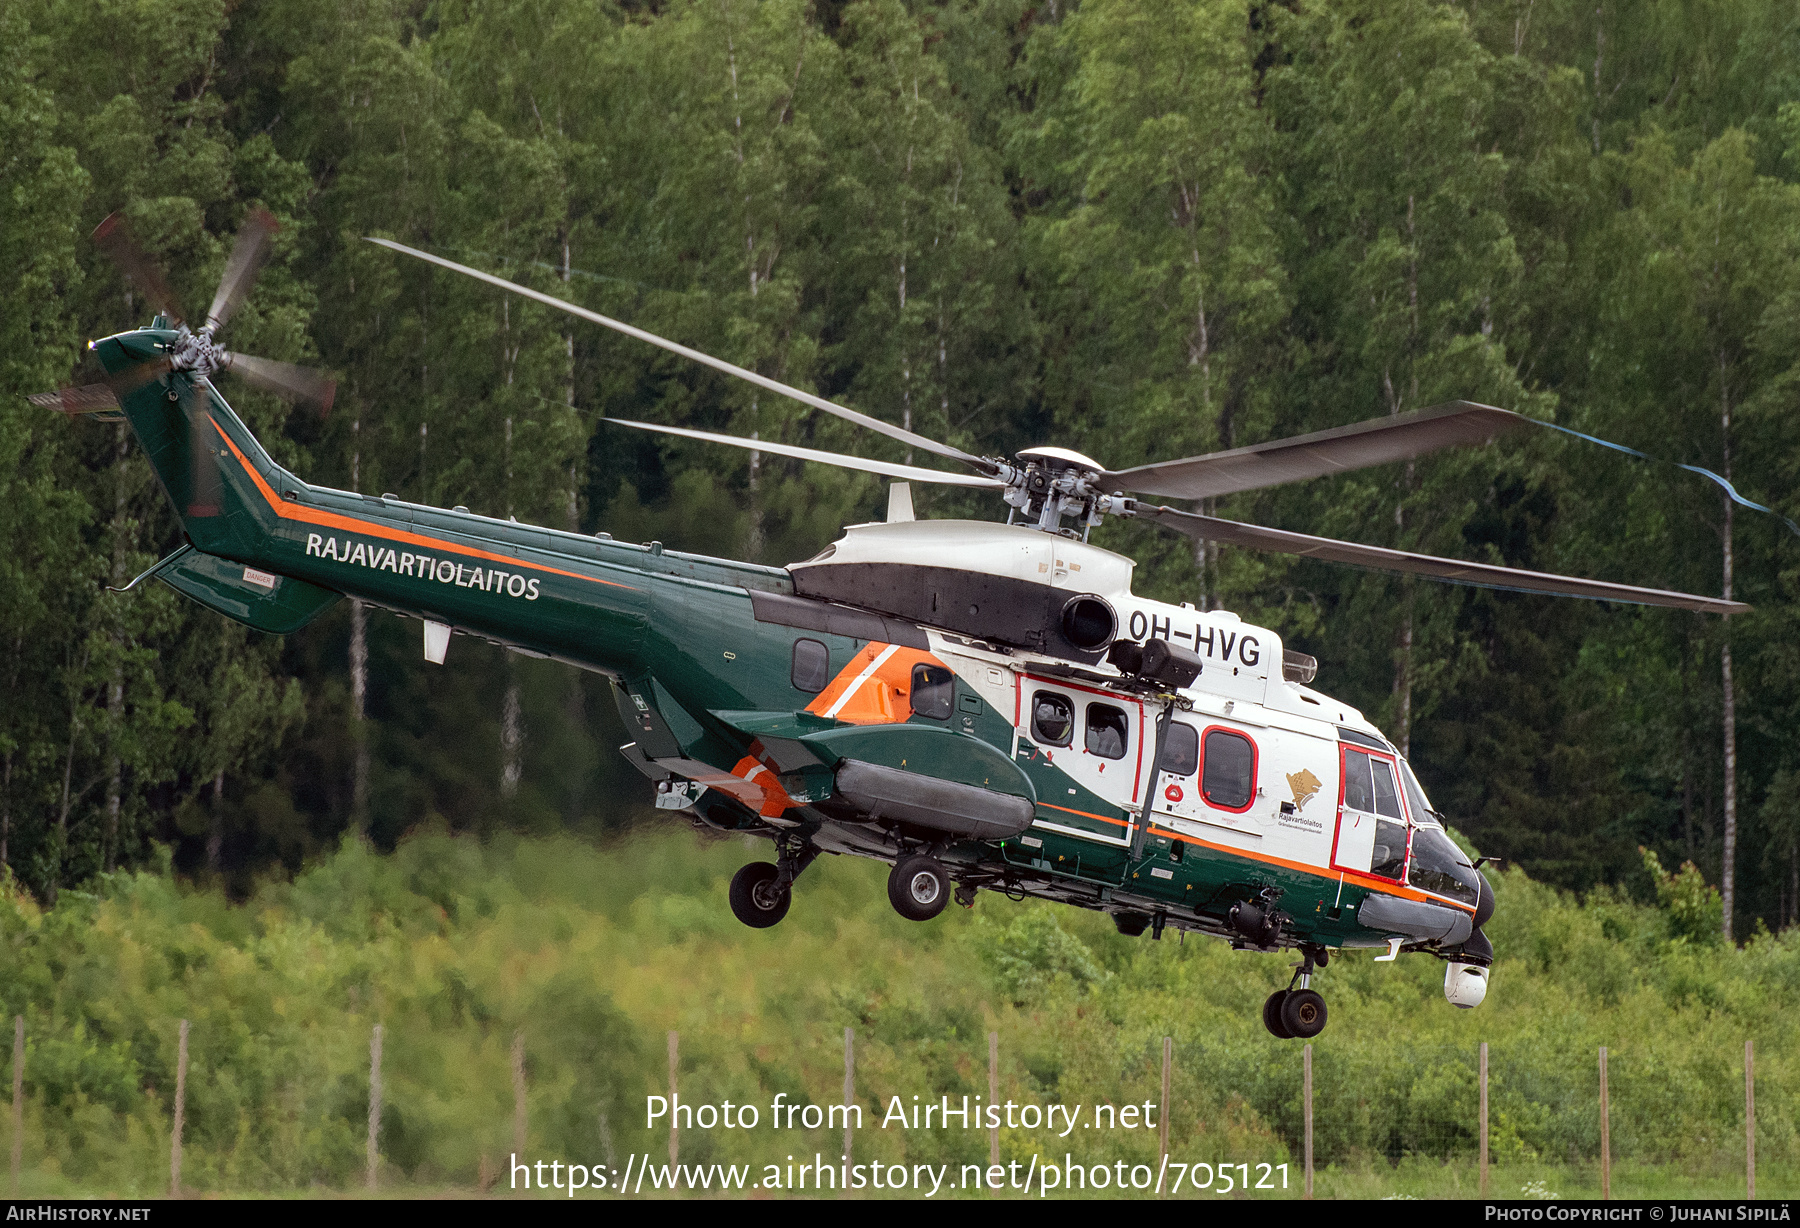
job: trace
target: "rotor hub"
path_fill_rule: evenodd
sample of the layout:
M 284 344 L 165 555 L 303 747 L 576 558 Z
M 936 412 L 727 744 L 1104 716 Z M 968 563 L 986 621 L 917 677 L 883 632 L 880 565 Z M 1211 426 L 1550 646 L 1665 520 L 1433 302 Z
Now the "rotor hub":
M 188 372 L 200 377 L 208 377 L 230 366 L 230 354 L 214 342 L 212 329 L 209 325 L 196 332 L 189 330 L 185 324 L 179 326 L 177 335 L 167 348 L 171 370 Z
M 1127 514 L 1126 501 L 1118 495 L 1108 496 L 1097 482 L 1107 470 L 1099 462 L 1072 450 L 1056 447 L 1038 447 L 1020 451 L 1015 456 L 1020 465 L 998 464 L 999 476 L 1007 483 L 1003 498 L 1010 508 L 1008 524 L 1021 515 L 1028 525 L 1045 532 L 1086 540 L 1093 527 L 1100 524 L 1105 514 Z M 1065 519 L 1073 520 L 1073 525 L 1065 527 Z

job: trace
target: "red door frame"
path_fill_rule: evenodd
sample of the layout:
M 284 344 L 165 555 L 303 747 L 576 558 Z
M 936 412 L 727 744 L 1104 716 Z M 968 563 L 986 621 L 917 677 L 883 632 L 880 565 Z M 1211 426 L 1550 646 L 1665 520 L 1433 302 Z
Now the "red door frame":
M 1406 869 L 1410 862 L 1412 824 L 1407 815 L 1407 804 L 1396 755 L 1378 749 L 1340 741 L 1340 790 L 1330 863 L 1331 869 L 1360 874 L 1386 882 L 1406 883 Z M 1345 809 L 1344 798 L 1347 782 L 1344 757 L 1351 752 L 1361 753 L 1388 763 L 1392 772 L 1397 801 L 1402 811 L 1401 823 L 1407 831 L 1407 846 L 1399 877 L 1391 879 L 1384 875 L 1375 874 L 1371 869 L 1346 866 L 1338 863 L 1337 858 Z M 1379 820 L 1385 817 L 1368 810 L 1366 813 Z

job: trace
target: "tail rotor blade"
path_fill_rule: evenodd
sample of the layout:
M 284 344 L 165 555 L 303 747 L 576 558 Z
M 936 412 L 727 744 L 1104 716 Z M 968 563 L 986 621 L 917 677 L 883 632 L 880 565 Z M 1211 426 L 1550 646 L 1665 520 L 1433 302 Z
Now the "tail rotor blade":
M 34 406 L 56 410 L 72 416 L 93 413 L 104 413 L 121 409 L 123 399 L 167 373 L 172 368 L 169 359 L 165 357 L 136 364 L 114 373 L 97 372 L 102 378 L 95 383 L 65 387 L 57 391 L 27 395 L 26 400 Z
M 252 385 L 290 400 L 313 404 L 322 414 L 329 411 L 335 396 L 335 381 L 322 372 L 293 364 L 239 353 L 227 353 L 223 367 Z
M 64 388 L 58 391 L 27 395 L 27 401 L 36 407 L 53 409 L 71 416 L 118 409 L 120 404 L 112 388 L 105 383 Z
M 92 236 L 95 244 L 105 252 L 150 303 L 173 323 L 180 323 L 184 316 L 160 269 L 138 243 L 122 213 L 116 211 L 101 222 Z
M 238 233 L 234 247 L 208 313 L 206 327 L 215 333 L 222 328 L 246 296 L 268 254 L 270 240 L 279 227 L 278 221 L 265 209 L 258 208 L 249 215 Z
M 121 402 L 132 393 L 167 374 L 171 369 L 171 361 L 166 357 L 143 362 L 107 375 L 104 382 Z
M 181 407 L 187 420 L 190 450 L 189 491 L 189 505 L 186 512 L 189 517 L 217 517 L 221 511 L 221 479 L 213 438 L 216 432 L 209 417 L 198 411 L 195 383 L 182 380 L 180 393 Z

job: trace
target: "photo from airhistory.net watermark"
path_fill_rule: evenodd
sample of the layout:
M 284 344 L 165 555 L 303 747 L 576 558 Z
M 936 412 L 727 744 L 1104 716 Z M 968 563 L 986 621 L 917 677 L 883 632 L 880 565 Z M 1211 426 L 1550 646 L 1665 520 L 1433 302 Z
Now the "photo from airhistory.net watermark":
M 929 1198 L 948 1193 L 1052 1196 L 1065 1193 L 1141 1196 L 1278 1192 L 1293 1188 L 1289 1163 L 1219 1157 L 1196 1161 L 1162 1154 L 1154 1164 L 1078 1155 L 1077 1148 L 1094 1149 L 1123 1133 L 1160 1131 L 1160 1106 L 1154 1101 L 1117 1105 L 1003 1100 L 989 1103 L 979 1096 L 891 1096 L 879 1120 L 857 1103 L 816 1104 L 777 1094 L 768 1103 L 689 1103 L 678 1096 L 646 1095 L 643 1120 L 646 1130 L 670 1130 L 669 1157 L 634 1152 L 619 1162 L 588 1163 L 564 1157 L 509 1156 L 511 1191 L 556 1191 L 567 1196 L 672 1192 L 717 1193 L 789 1192 L 811 1194 L 858 1191 Z M 879 1131 L 964 1130 L 987 1137 L 1001 1129 L 1043 1131 L 1063 1144 L 1058 1155 L 1045 1152 L 999 1162 L 898 1163 L 855 1157 L 849 1150 L 829 1155 L 814 1148 L 803 1154 L 779 1152 L 761 1163 L 681 1163 L 678 1144 L 683 1132 L 751 1130 L 766 1126 L 779 1131 L 845 1130 L 849 1138 L 866 1129 Z

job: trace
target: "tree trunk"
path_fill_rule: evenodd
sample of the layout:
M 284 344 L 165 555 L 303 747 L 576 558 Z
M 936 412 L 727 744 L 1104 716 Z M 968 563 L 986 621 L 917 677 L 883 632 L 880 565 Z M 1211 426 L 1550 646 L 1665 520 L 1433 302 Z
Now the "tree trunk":
M 367 670 L 367 646 L 366 639 L 367 609 L 360 600 L 353 600 L 351 606 L 350 664 L 351 670 L 352 732 L 355 748 L 352 788 L 352 826 L 359 836 L 367 836 L 369 824 L 368 812 L 370 757 L 366 719 Z
M 367 669 L 367 609 L 361 601 L 353 599 L 351 603 L 351 628 L 349 660 L 351 674 L 352 728 L 354 751 L 352 790 L 352 826 L 359 836 L 366 836 L 369 824 L 368 805 L 370 762 L 366 721 Z M 360 493 L 360 404 L 352 423 L 353 445 L 351 460 L 351 491 Z
M 1729 616 L 1722 618 L 1724 641 L 1721 652 L 1724 755 L 1722 902 L 1723 906 L 1722 931 L 1727 942 L 1734 941 L 1735 869 L 1737 833 L 1735 702 Z M 1727 495 L 1722 497 L 1724 512 L 1722 536 L 1723 573 L 1722 592 L 1724 599 L 1731 600 L 1733 591 L 1733 525 L 1734 501 Z M 1728 484 L 1731 480 L 1731 407 L 1728 392 L 1722 392 L 1723 476 Z
M 504 797 L 511 798 L 516 796 L 522 774 L 522 752 L 523 734 L 520 689 L 515 659 L 509 652 L 506 656 L 507 683 L 504 696 L 501 732 L 502 765 L 501 792 Z
M 223 767 L 216 772 L 213 784 L 212 814 L 205 848 L 208 867 L 215 874 L 219 873 L 222 867 L 223 824 L 222 802 L 223 782 L 225 773 Z
M 123 659 L 125 644 L 121 610 L 114 605 L 111 634 L 114 656 L 108 695 L 109 767 L 105 808 L 106 822 L 103 837 L 103 868 L 110 873 L 116 866 L 122 796 L 122 759 L 118 747 L 124 716 L 124 682 Z M 126 582 L 126 468 L 129 437 L 126 424 L 121 422 L 116 427 L 114 472 L 115 482 L 115 506 L 112 527 L 113 549 L 111 586 L 122 587 Z
M 571 729 L 586 729 L 585 695 L 581 670 L 567 670 L 568 688 L 565 699 L 565 719 Z M 566 820 L 571 827 L 580 822 L 585 812 L 586 795 L 585 788 L 587 781 L 586 773 L 576 773 L 566 796 Z
M 568 326 L 563 334 L 565 359 L 564 378 L 565 405 L 573 415 L 575 404 L 575 351 L 573 328 Z M 566 526 L 570 533 L 579 532 L 579 514 L 578 461 L 571 458 L 567 493 Z M 568 297 L 572 270 L 569 230 L 566 225 L 561 232 L 562 259 L 561 278 L 564 284 L 564 298 Z
M 9 842 L 10 832 L 11 794 L 10 790 L 15 752 L 9 749 L 4 756 L 4 766 L 0 773 L 0 870 L 9 866 Z

